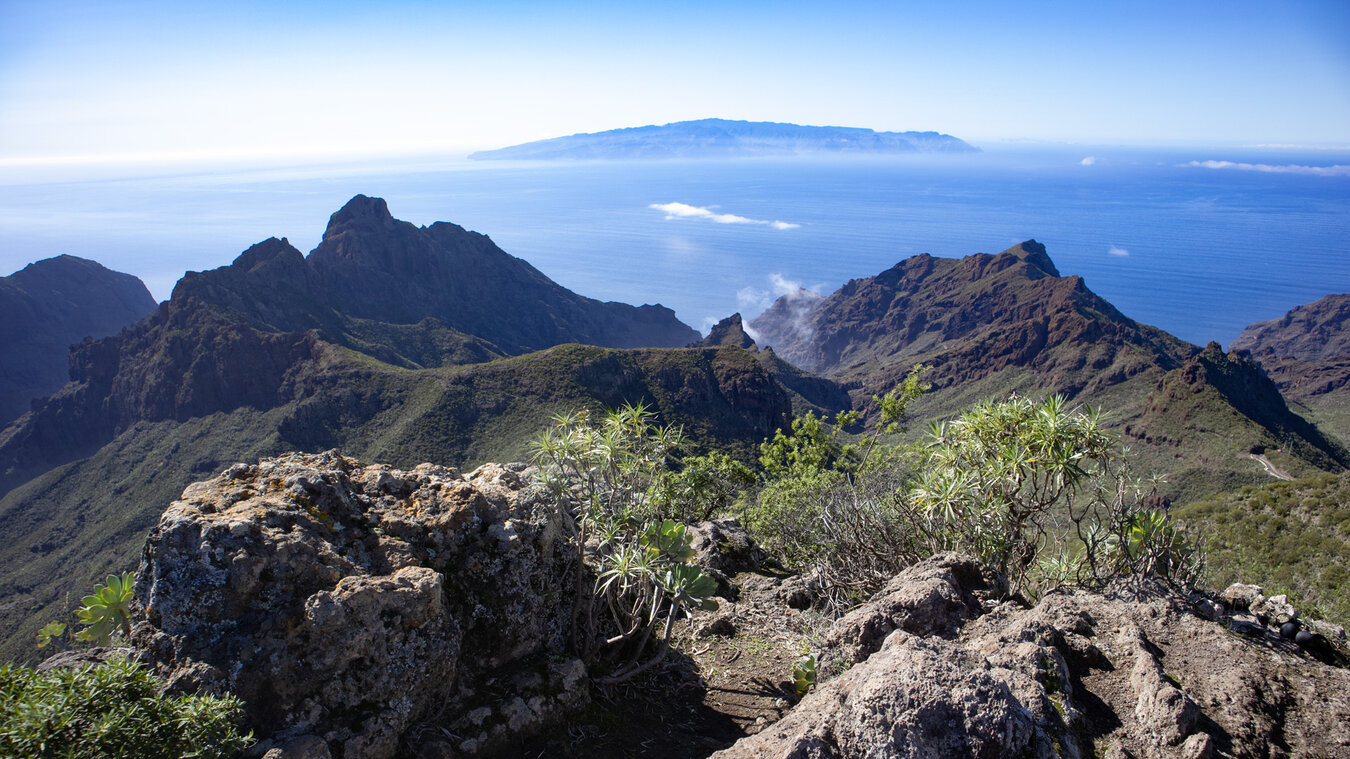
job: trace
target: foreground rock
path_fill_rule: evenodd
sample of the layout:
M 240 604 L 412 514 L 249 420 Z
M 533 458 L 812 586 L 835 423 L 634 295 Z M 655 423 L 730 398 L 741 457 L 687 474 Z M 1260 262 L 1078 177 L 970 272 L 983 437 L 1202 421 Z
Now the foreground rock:
M 837 622 L 823 637 L 817 652 L 823 671 L 843 671 L 817 687 L 779 723 L 714 755 L 723 759 L 883 757 L 1203 757 L 1350 756 L 1350 670 L 1320 662 L 1275 630 L 1259 624 L 1254 635 L 1236 635 L 1227 627 L 1227 612 L 1210 599 L 1186 599 L 1156 587 L 1109 593 L 1059 592 L 1028 609 L 1013 601 L 999 601 L 1000 581 L 968 559 L 946 554 L 920 564 L 899 575 L 872 601 Z M 1197 606 L 1221 612 L 1214 621 L 1200 617 Z
M 585 668 L 565 652 L 571 609 L 561 574 L 565 569 L 550 505 L 511 468 L 488 464 L 468 474 L 427 464 L 403 472 L 330 453 L 318 455 L 293 454 L 251 465 L 235 465 L 213 479 L 189 486 L 164 514 L 146 544 L 137 592 L 147 617 L 133 632 L 134 642 L 175 690 L 239 694 L 270 758 L 383 759 L 430 746 L 447 755 L 492 751 L 573 711 L 586 701 Z M 436 730 L 423 726 L 434 715 Z

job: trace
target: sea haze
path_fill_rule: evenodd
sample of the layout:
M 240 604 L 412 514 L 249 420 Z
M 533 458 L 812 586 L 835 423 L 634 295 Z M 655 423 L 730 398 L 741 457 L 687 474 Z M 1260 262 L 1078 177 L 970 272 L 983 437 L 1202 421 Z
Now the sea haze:
M 950 257 L 997 251 L 1031 237 L 1043 242 L 1063 274 L 1076 274 L 1128 315 L 1197 343 L 1235 339 L 1241 328 L 1332 292 L 1350 292 L 1350 153 L 1287 150 L 1132 150 L 1057 147 L 947 156 L 484 164 L 451 157 L 338 165 L 159 173 L 73 181 L 32 173 L 0 180 L 0 266 L 6 274 L 33 260 L 69 252 L 142 277 L 157 297 L 164 300 L 182 272 L 226 265 L 249 244 L 274 234 L 307 251 L 317 244 L 328 216 L 356 193 L 385 197 L 394 216 L 422 225 L 444 219 L 483 233 L 559 282 L 586 296 L 635 303 L 662 302 L 697 329 L 739 310 L 749 319 L 791 282 L 827 293 L 851 278 L 871 276 L 918 252 Z

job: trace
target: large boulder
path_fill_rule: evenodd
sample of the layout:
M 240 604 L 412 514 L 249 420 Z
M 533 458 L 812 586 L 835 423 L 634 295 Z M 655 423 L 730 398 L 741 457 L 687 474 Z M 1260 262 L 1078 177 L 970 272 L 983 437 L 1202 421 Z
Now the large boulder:
M 1231 633 L 1224 619 L 1207 620 L 1195 612 L 1195 599 L 1147 582 L 1116 586 L 1105 593 L 1055 591 L 1030 608 L 1007 596 L 1004 582 L 969 559 L 945 554 L 906 569 L 871 601 L 838 621 L 820 637 L 815 649 L 824 679 L 778 723 L 713 755 L 719 759 L 987 757 L 1197 759 L 1208 757 L 1350 756 L 1350 670 L 1322 662 L 1272 628 L 1244 638 Z
M 319 743 L 345 759 L 385 759 L 408 749 L 411 733 L 434 715 L 441 730 L 417 732 L 457 736 L 453 751 L 488 751 L 566 715 L 586 699 L 585 668 L 567 653 L 572 594 L 564 592 L 566 563 L 552 505 L 514 469 L 490 463 L 468 474 L 426 463 L 408 472 L 373 466 L 331 452 L 317 455 L 293 454 L 251 465 L 234 465 L 212 480 L 193 484 L 168 508 L 147 541 L 136 591 L 146 618 L 133 632 L 134 643 L 177 691 L 233 692 L 244 699 L 252 726 L 275 757 L 313 755 Z

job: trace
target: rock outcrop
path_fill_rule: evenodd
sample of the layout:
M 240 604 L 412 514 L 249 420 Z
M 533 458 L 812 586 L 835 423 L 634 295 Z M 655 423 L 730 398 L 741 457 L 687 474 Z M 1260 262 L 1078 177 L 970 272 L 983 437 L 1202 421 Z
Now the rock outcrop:
M 87 337 L 99 338 L 111 335 L 154 310 L 156 303 L 144 284 L 134 276 L 110 270 L 96 262 L 68 255 L 38 261 L 7 277 L 0 277 L 0 428 L 29 409 L 31 401 L 58 391 L 68 380 L 69 348 Z
M 749 349 L 757 348 L 754 339 L 745 330 L 741 315 L 736 313 L 719 322 L 711 328 L 708 336 L 692 343 L 690 347 L 707 347 L 727 345 Z
M 876 598 L 835 623 L 815 649 L 822 665 L 842 673 L 820 684 L 778 723 L 713 755 L 722 759 L 885 757 L 1187 757 L 1350 756 L 1350 670 L 1324 663 L 1259 620 L 1249 634 L 1235 635 L 1221 600 L 1204 597 L 1184 597 L 1159 587 L 1120 586 L 1105 595 L 1070 590 L 1052 593 L 1032 608 L 999 597 L 1003 582 L 968 559 L 946 554 L 901 572 Z M 1233 593 L 1250 603 L 1260 595 Z
M 487 464 L 466 475 L 450 468 L 424 464 L 408 472 L 373 466 L 329 452 L 317 455 L 292 454 L 253 465 L 236 464 L 214 479 L 190 485 L 163 516 L 146 544 L 136 591 L 146 617 L 133 631 L 133 641 L 175 691 L 234 692 L 246 701 L 249 718 L 271 757 L 331 756 L 346 759 L 385 759 L 417 745 L 442 741 L 446 753 L 492 750 L 569 713 L 587 700 L 585 667 L 566 653 L 572 594 L 563 592 L 565 563 L 553 511 L 540 490 L 528 487 L 516 468 Z M 413 737 L 419 723 L 432 717 L 458 738 L 450 744 L 440 730 Z

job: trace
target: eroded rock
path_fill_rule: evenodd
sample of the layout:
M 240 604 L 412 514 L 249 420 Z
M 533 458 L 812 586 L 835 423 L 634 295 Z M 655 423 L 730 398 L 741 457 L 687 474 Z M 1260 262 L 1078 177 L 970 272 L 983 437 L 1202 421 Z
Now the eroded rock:
M 318 455 L 293 454 L 251 465 L 235 465 L 214 479 L 189 486 L 164 514 L 146 544 L 136 592 L 147 618 L 134 629 L 133 640 L 177 691 L 233 692 L 243 698 L 255 731 L 278 757 L 341 756 L 345 759 L 386 759 L 405 749 L 410 729 L 434 715 L 441 724 L 458 724 L 475 750 L 484 750 L 557 720 L 586 699 L 585 669 L 567 654 L 565 636 L 571 613 L 561 574 L 564 569 L 551 505 L 511 468 L 489 464 L 465 475 L 451 468 L 423 464 L 409 472 L 373 466 L 331 452 Z
M 961 556 L 939 556 L 903 571 L 876 598 L 837 621 L 814 650 L 819 657 L 838 657 L 843 666 L 821 670 L 823 678 L 783 720 L 715 755 L 719 759 L 816 759 L 926 757 L 1132 757 L 1136 759 L 1203 759 L 1207 757 L 1350 756 L 1350 670 L 1321 662 L 1278 636 L 1234 636 L 1226 619 L 1207 620 L 1197 613 L 1192 599 L 1162 586 L 1135 583 L 1108 588 L 1106 592 L 1056 591 L 1031 608 L 999 595 L 1007 586 Z

